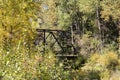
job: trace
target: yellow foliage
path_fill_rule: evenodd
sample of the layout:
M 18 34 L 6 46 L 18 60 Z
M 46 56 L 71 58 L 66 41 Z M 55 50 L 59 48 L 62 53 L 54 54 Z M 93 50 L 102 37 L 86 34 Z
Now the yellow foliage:
M 106 19 L 104 20 L 108 20 L 110 15 L 111 17 L 112 15 L 113 19 L 119 19 L 120 18 L 119 14 L 120 16 L 120 6 L 119 8 L 120 4 L 120 1 L 118 0 L 105 0 L 101 1 L 101 7 L 103 8 L 101 13 L 101 17 L 104 18 Z
M 91 55 L 90 61 L 94 61 L 99 59 L 100 57 L 101 56 L 97 53 L 95 53 L 92 57 Z
M 42 10 L 43 14 L 42 12 L 40 18 L 41 16 L 43 20 L 44 22 L 44 23 L 42 27 L 43 28 L 49 28 L 50 30 L 50 28 L 53 29 L 54 29 L 55 26 L 54 25 L 57 19 L 56 5 L 55 4 L 56 0 L 48 0 L 50 1 L 44 0 L 41 6 L 42 6 Z
M 8 32 L 0 28 L 0 45 L 2 43 L 5 37 L 9 37 L 10 35 Z
M 25 40 L 27 42 L 28 37 L 30 42 L 30 38 L 33 37 L 33 32 L 31 31 L 35 29 L 32 29 L 36 27 L 34 26 L 38 26 L 37 20 L 36 20 L 38 16 L 39 15 L 35 14 L 40 11 L 40 8 L 39 11 L 38 10 L 38 9 L 41 4 L 40 5 L 38 1 L 38 3 L 31 0 L 4 0 L 6 1 L 1 1 L 0 4 L 0 36 L 1 34 L 0 40 L 2 43 L 3 39 L 6 39 L 6 43 L 9 42 L 13 44 L 19 42 L 19 40 L 23 40 L 21 41 Z M 30 21 L 31 18 L 34 21 Z M 10 38 L 12 39 L 9 39 Z
M 111 76 L 112 76 L 111 72 L 115 73 L 115 71 L 120 69 L 120 59 L 118 58 L 118 54 L 114 53 L 116 52 L 111 51 L 103 54 L 97 54 L 99 53 L 91 55 L 90 59 L 88 59 L 88 62 L 84 65 L 86 66 L 82 67 L 82 71 L 90 72 L 91 71 L 100 72 L 101 80 L 110 80 Z
M 110 80 L 110 72 L 107 70 L 101 73 L 101 80 Z
M 105 54 L 102 54 L 98 60 L 98 62 L 101 66 L 106 68 L 107 67 L 110 65 L 115 63 L 116 64 L 118 59 L 118 55 L 116 53 L 112 52 L 109 52 Z

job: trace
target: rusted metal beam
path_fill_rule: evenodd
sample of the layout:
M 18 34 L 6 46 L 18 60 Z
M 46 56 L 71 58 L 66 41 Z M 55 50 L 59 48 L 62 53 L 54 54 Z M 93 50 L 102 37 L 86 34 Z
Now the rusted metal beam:
M 44 32 L 42 31 L 51 32 L 59 32 L 57 31 L 61 32 L 64 32 L 66 30 L 57 30 L 45 29 L 36 29 L 37 32 Z
M 50 32 L 58 44 L 61 48 L 64 53 L 64 49 L 56 37 L 53 33 L 54 32 Z

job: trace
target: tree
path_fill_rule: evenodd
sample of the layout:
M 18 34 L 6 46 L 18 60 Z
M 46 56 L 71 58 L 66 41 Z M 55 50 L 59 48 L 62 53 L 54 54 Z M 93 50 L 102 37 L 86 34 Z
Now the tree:
M 4 40 L 4 44 L 11 45 L 13 43 L 19 42 L 19 40 L 25 40 L 23 39 L 27 40 L 28 38 L 32 38 L 33 36 L 33 27 L 37 25 L 34 25 L 37 23 L 36 18 L 37 20 L 38 13 L 40 10 L 41 1 L 37 2 L 30 0 L 9 0 L 11 1 L 7 0 L 0 0 L 0 29 L 7 32 L 8 34 L 9 32 L 9 36 L 5 37 L 4 36 L 3 42 Z M 5 34 L 0 34 L 3 35 Z
M 101 15 L 102 18 L 104 18 L 104 20 L 108 21 L 110 17 L 112 17 L 114 21 L 114 23 L 118 26 L 119 34 L 118 42 L 119 44 L 119 54 L 120 52 L 120 1 L 118 0 L 103 0 L 101 4 L 102 8 Z
M 39 28 L 50 29 L 55 29 L 59 27 L 56 27 L 57 25 L 57 11 L 56 2 L 58 1 L 54 0 L 48 0 L 50 1 L 46 0 L 42 0 L 41 8 L 41 12 L 39 14 L 39 19 L 38 19 L 40 26 Z

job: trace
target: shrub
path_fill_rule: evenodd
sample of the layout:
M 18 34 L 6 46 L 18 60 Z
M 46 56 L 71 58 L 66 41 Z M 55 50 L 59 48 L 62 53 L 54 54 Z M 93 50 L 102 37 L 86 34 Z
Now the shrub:
M 50 80 L 50 79 L 54 80 L 58 79 L 59 80 L 64 79 L 64 80 L 69 78 L 69 73 L 68 71 L 64 71 L 63 66 L 59 66 L 59 63 L 57 66 L 58 61 L 55 57 L 53 53 L 49 51 L 49 52 L 45 54 L 41 54 L 38 50 L 34 48 L 33 50 L 32 46 L 29 50 L 26 46 L 22 45 L 19 45 L 19 48 L 15 46 L 10 48 L 11 49 L 7 50 L 1 48 L 0 51 L 0 76 L 1 80 L 34 80 L 34 79 L 38 80 L 42 79 L 43 80 Z
M 116 70 L 119 70 L 118 66 L 120 66 L 119 61 L 118 54 L 115 54 L 117 53 L 110 51 L 112 52 L 109 52 L 102 54 L 97 53 L 92 55 L 91 56 L 87 61 L 87 64 L 86 62 L 84 67 L 82 67 L 82 71 L 84 71 L 88 74 L 92 72 L 95 73 L 94 75 L 99 75 L 98 79 L 100 76 L 101 80 L 109 80 L 111 77 L 113 73 L 115 73 Z M 91 73 L 90 76 L 92 76 Z M 97 71 L 97 74 L 96 73 Z

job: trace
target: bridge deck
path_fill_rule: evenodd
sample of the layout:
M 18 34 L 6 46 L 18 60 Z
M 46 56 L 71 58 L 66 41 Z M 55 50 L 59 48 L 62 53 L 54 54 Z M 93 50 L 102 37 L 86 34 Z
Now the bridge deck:
M 56 57 L 78 57 L 78 55 L 56 55 Z

